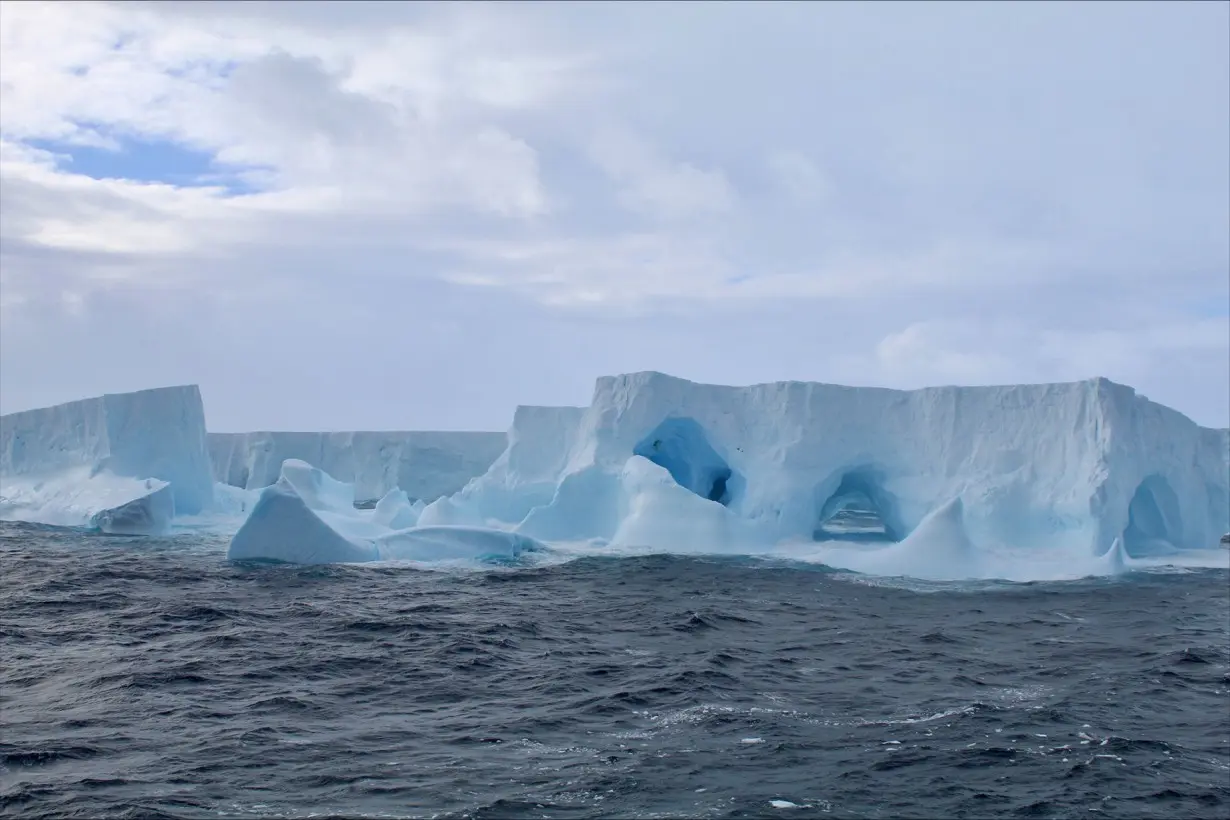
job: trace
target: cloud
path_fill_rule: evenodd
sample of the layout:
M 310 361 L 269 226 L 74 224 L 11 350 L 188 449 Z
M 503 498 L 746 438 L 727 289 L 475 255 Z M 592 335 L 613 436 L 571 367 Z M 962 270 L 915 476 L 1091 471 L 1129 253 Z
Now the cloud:
M 270 169 L 263 179 L 279 189 L 332 189 L 339 193 L 338 207 L 374 207 L 412 210 L 457 207 L 520 217 L 540 214 L 547 208 L 533 149 L 500 126 L 486 111 L 504 112 L 540 105 L 568 83 L 551 84 L 552 73 L 571 64 L 535 55 L 484 54 L 475 62 L 467 48 L 485 50 L 485 43 L 459 41 L 456 33 L 417 37 L 339 36 L 291 27 L 244 27 L 242 17 L 187 20 L 149 5 L 131 10 L 111 5 L 68 6 L 32 3 L 5 5 L 4 64 L 0 78 L 6 90 L 3 131 L 7 140 L 49 139 L 114 147 L 116 135 L 173 140 L 214 154 L 219 166 Z M 505 79 L 504 86 L 480 80 L 497 69 Z M 451 71 L 457 65 L 471 66 L 478 79 Z
M 719 294 L 723 277 L 730 276 L 731 269 L 718 248 L 709 242 L 653 232 L 606 237 L 553 238 L 533 243 L 522 241 L 471 241 L 436 245 L 462 258 L 458 268 L 445 278 L 461 285 L 515 289 L 546 304 L 561 307 L 641 308 L 641 313 L 684 300 L 692 301 Z
M 816 163 L 804 154 L 792 151 L 776 151 L 768 157 L 767 166 L 775 184 L 790 198 L 801 204 L 823 202 L 830 194 L 830 183 L 825 174 Z
M 1136 386 L 1152 374 L 1168 370 L 1206 379 L 1199 389 L 1208 390 L 1217 379 L 1217 362 L 1225 360 L 1230 339 L 1230 317 L 1181 320 L 1161 316 L 1149 325 L 1078 329 L 1041 326 L 1010 319 L 989 322 L 966 320 L 916 322 L 883 338 L 876 346 L 871 364 L 892 381 L 916 387 L 939 384 L 1043 382 L 1049 380 L 1081 380 L 1098 374 Z
M 721 381 L 809 378 L 903 385 L 950 381 L 1042 381 L 1110 374 L 1215 424 L 1230 416 L 1230 230 L 1230 58 L 1225 4 L 952 5 L 871 9 L 853 4 L 601 4 L 65 3 L 0 2 L 0 343 L 0 397 L 5 409 L 158 379 L 214 380 L 214 403 L 242 423 L 249 350 L 268 346 L 261 382 L 292 394 L 324 379 L 303 362 L 362 363 L 416 383 L 465 372 L 470 400 L 504 401 L 488 423 L 500 426 L 511 401 L 584 401 L 589 379 L 608 368 L 654 367 Z M 408 397 L 401 426 L 455 423 L 466 407 Z M 367 406 L 336 399 L 315 423 L 347 426 Z M 159 339 L 159 363 L 142 363 L 138 332 Z M 282 413 L 271 391 L 252 412 Z
M 736 195 L 723 173 L 716 169 L 702 169 L 685 162 L 670 162 L 657 155 L 650 146 L 629 132 L 606 128 L 597 134 L 590 145 L 590 156 L 618 187 L 618 198 L 627 209 L 659 220 L 668 221 L 728 212 L 735 207 Z

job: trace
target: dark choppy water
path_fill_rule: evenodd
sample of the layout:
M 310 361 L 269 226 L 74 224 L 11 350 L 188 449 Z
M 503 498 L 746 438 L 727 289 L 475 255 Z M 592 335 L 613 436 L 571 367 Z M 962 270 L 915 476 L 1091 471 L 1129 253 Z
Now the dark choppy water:
M 387 567 L 290 568 L 227 565 L 218 542 L 109 538 L 0 523 L 0 754 L 0 812 L 9 816 L 252 817 L 307 815 L 497 817 L 1226 817 L 1230 808 L 1230 579 L 1224 570 L 1139 574 L 1113 581 L 905 588 L 848 575 L 762 562 L 673 558 L 587 559 L 553 567 L 446 573 Z

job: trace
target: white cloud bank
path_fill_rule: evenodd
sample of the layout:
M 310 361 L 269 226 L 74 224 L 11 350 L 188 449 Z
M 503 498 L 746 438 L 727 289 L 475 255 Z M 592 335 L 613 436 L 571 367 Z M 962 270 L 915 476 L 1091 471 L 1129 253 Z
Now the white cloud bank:
M 1230 13 L 1224 4 L 840 4 L 37 3 L 0 1 L 0 399 L 4 412 L 107 390 L 201 381 L 215 427 L 502 427 L 513 403 L 583 402 L 595 374 L 648 367 L 725 383 L 791 378 L 899 385 L 1033 381 L 1110 375 L 1211 424 L 1230 424 Z

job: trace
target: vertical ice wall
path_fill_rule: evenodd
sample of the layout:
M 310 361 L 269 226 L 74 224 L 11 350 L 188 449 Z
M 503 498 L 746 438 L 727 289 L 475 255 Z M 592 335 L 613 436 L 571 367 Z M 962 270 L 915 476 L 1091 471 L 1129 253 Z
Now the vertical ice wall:
M 509 523 L 521 521 L 533 508 L 550 503 L 555 494 L 560 475 L 565 470 L 577 444 L 576 435 L 587 409 L 575 407 L 520 406 L 515 409 L 513 423 L 506 436 L 507 446 L 479 480 L 481 512 L 467 501 L 474 483 L 469 484 L 456 495 L 457 503 L 468 509 L 460 509 L 448 498 L 441 498 L 429 507 L 422 524 L 478 523 L 486 519 Z
M 1170 546 L 1211 547 L 1230 526 L 1230 455 L 1226 430 L 1200 427 L 1177 411 L 1138 395 L 1133 388 L 1096 379 L 1106 432 L 1106 479 L 1091 507 L 1100 524 L 1099 544 L 1108 544 L 1122 534 L 1128 553 L 1140 553 Z
M 211 505 L 213 484 L 207 448 L 203 403 L 197 385 L 186 385 L 97 397 L 0 417 L 0 485 L 48 481 L 66 473 L 96 476 L 104 472 L 119 477 L 168 481 L 177 513 L 195 515 Z
M 214 488 L 208 458 L 203 407 L 197 386 L 182 386 L 108 395 L 0 417 L 0 518 L 64 526 L 94 527 L 112 533 L 151 534 L 166 532 L 177 515 L 195 515 L 212 507 Z

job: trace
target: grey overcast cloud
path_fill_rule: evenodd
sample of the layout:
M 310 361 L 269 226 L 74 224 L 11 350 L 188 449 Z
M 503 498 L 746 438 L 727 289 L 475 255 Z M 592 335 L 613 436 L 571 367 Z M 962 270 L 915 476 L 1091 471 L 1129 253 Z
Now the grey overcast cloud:
M 899 387 L 1053 381 L 1109 376 L 1214 427 L 1230 421 L 1230 3 L 449 3 L 2 2 L 0 22 L 0 409 L 9 412 L 103 393 L 190 382 L 201 384 L 212 429 L 505 429 L 516 404 L 585 404 L 595 376 L 651 368 L 698 381 L 738 384 L 788 379 Z

